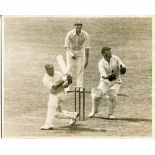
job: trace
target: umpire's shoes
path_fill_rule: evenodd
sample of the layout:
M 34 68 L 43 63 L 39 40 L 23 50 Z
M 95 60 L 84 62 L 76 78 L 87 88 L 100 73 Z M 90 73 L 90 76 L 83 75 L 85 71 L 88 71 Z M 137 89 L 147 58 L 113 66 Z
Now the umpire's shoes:
M 71 121 L 69 123 L 70 126 L 74 125 L 76 123 L 76 119 L 79 117 L 79 113 L 77 112 L 75 112 L 75 119 L 71 119 Z
M 44 125 L 43 126 L 39 128 L 42 130 L 53 130 L 53 127 L 52 126 Z

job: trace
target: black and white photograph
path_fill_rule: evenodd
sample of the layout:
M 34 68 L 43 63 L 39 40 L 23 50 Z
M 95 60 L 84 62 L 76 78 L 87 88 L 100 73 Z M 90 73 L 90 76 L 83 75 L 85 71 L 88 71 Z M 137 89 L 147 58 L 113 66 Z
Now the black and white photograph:
M 136 138 L 153 138 L 152 121 L 152 38 L 153 16 L 55 16 L 4 16 L 1 17 L 2 35 L 2 85 L 2 122 L 2 138 L 63 138 L 67 137 L 74 138 L 82 138 L 86 137 L 95 138 Z

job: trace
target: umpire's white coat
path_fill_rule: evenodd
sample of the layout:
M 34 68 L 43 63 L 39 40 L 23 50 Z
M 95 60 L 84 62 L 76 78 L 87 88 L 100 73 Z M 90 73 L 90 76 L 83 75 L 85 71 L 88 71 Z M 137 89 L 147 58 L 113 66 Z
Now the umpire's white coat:
M 85 50 L 86 48 L 90 48 L 90 40 L 89 35 L 86 31 L 82 30 L 81 29 L 81 33 L 78 35 L 76 34 L 76 30 L 74 29 L 70 31 L 69 31 L 66 36 L 65 41 L 65 48 L 69 48 L 72 53 L 78 58 L 75 60 L 72 59 L 72 56 L 67 50 L 66 53 L 67 67 L 70 73 L 73 77 L 73 79 L 76 79 L 77 87 L 78 86 L 83 86 L 84 67 L 85 61 Z M 73 72 L 75 69 L 77 72 L 76 78 Z

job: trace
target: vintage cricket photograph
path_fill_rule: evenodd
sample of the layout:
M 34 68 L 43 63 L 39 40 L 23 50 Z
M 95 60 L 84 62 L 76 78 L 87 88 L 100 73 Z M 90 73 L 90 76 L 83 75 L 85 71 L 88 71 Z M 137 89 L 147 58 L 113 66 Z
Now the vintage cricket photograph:
M 152 79 L 152 32 L 153 18 L 150 16 L 125 16 L 43 16 L 1 16 L 2 43 L 2 85 L 1 122 L 2 126 L 1 137 L 6 138 L 69 138 L 82 138 L 86 137 L 91 138 L 152 138 Z

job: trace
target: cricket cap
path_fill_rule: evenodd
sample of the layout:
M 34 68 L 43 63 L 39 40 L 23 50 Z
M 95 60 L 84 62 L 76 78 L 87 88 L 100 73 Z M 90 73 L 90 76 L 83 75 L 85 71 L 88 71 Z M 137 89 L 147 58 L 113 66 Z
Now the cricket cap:
M 74 26 L 79 25 L 83 25 L 83 23 L 79 20 L 75 22 L 74 25 Z
M 106 51 L 112 48 L 108 47 L 103 47 L 101 50 L 102 55 L 105 51 Z
M 54 64 L 52 63 L 47 63 L 45 66 L 45 68 L 46 70 L 54 67 Z

